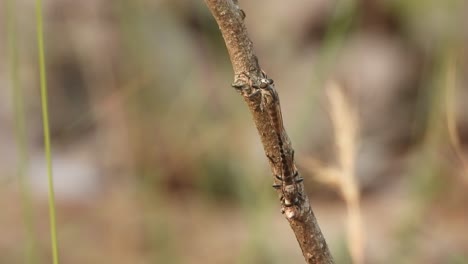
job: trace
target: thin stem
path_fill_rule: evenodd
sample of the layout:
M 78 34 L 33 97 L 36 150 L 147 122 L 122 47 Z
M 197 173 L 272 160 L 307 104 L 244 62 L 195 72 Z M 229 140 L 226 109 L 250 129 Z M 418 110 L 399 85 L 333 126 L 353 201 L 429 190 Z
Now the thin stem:
M 43 31 L 42 0 L 36 0 L 36 14 L 37 34 L 37 38 L 39 58 L 40 81 L 42 112 L 43 123 L 44 141 L 45 153 L 47 165 L 48 184 L 49 202 L 49 210 L 50 224 L 51 240 L 53 264 L 58 264 L 58 247 L 56 227 L 55 198 L 53 183 L 53 177 L 52 162 L 51 149 L 49 125 L 47 91 L 47 87 L 44 44 Z
M 335 135 L 336 146 L 336 150 L 338 158 L 340 176 L 338 176 L 337 181 L 341 192 L 347 206 L 348 214 L 347 218 L 348 247 L 354 264 L 359 264 L 364 263 L 365 238 L 363 229 L 362 216 L 360 208 L 360 200 L 359 183 L 355 175 L 355 157 L 358 141 L 358 135 L 359 131 L 356 110 L 350 103 L 345 96 L 340 85 L 333 81 L 328 84 L 327 90 L 331 106 L 331 118 Z
M 6 9 L 8 44 L 9 62 L 11 78 L 11 85 L 13 97 L 15 126 L 15 133 L 18 150 L 18 164 L 17 171 L 20 188 L 22 208 L 24 213 L 24 221 L 27 239 L 26 244 L 25 255 L 26 263 L 35 263 L 37 259 L 36 252 L 35 252 L 37 243 L 34 235 L 33 220 L 33 215 L 30 186 L 25 176 L 28 174 L 28 160 L 27 156 L 28 150 L 26 142 L 25 114 L 24 111 L 23 92 L 19 82 L 18 61 L 18 52 L 15 15 L 16 10 L 14 1 L 8 0 Z
M 450 54 L 447 65 L 445 85 L 446 87 L 446 111 L 447 127 L 449 136 L 449 140 L 452 147 L 463 167 L 463 170 L 466 180 L 468 180 L 468 161 L 464 158 L 462 148 L 461 150 L 459 136 L 457 127 L 456 106 L 457 101 L 455 100 L 456 96 L 456 73 L 457 67 L 454 55 Z

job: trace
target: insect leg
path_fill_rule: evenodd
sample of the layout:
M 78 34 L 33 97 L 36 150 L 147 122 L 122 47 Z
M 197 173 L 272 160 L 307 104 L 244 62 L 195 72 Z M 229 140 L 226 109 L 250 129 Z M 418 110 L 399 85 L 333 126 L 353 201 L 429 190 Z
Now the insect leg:
M 284 180 L 284 178 L 278 175 L 275 175 L 276 179 L 277 179 L 283 182 Z
M 299 171 L 296 171 L 293 176 L 295 178 L 294 182 L 295 180 L 295 183 L 299 183 L 304 181 L 304 178 L 300 177 L 299 173 L 297 172 Z

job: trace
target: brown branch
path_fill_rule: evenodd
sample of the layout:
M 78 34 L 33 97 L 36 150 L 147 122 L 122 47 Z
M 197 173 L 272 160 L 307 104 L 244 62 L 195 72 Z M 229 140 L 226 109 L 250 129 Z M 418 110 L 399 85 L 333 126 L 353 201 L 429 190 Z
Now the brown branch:
M 264 148 L 265 153 L 269 160 L 274 177 L 273 177 L 281 203 L 282 210 L 295 234 L 307 263 L 334 263 L 325 240 L 318 225 L 307 196 L 304 191 L 304 184 L 296 174 L 297 170 L 294 161 L 294 151 L 283 125 L 279 100 L 272 80 L 268 79 L 259 66 L 258 60 L 253 50 L 253 45 L 248 36 L 244 22 L 245 14 L 240 8 L 235 0 L 204 0 L 212 13 L 218 24 L 226 44 L 234 71 L 234 80 L 233 87 L 238 90 L 246 102 L 252 114 Z

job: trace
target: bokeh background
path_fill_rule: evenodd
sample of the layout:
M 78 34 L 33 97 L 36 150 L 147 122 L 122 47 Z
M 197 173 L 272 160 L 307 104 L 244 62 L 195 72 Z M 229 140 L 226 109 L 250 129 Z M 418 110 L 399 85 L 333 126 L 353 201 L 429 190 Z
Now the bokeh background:
M 271 173 L 250 114 L 242 98 L 229 86 L 234 76 L 220 31 L 203 1 L 147 0 L 44 0 L 46 57 L 60 261 L 66 263 L 303 263 L 303 258 L 287 222 L 280 213 L 278 199 L 271 185 Z M 316 216 L 337 263 L 468 263 L 468 73 L 468 21 L 466 17 L 468 2 L 461 0 L 352 0 L 244 1 L 239 2 L 247 15 L 246 23 L 262 67 L 275 81 L 281 100 L 285 125 L 296 151 L 297 164 L 304 178 Z M 0 263 L 51 263 L 46 170 L 42 126 L 34 1 L 10 0 L 0 4 Z

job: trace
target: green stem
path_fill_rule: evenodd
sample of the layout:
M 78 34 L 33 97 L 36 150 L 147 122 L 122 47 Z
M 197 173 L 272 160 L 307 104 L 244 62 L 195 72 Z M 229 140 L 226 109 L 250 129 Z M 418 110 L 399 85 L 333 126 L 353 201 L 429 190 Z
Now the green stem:
M 10 75 L 11 81 L 14 109 L 15 129 L 16 140 L 18 147 L 18 162 L 17 171 L 19 180 L 21 197 L 22 208 L 24 213 L 24 221 L 27 239 L 25 252 L 25 259 L 26 263 L 37 263 L 36 247 L 37 243 L 34 233 L 33 222 L 33 214 L 30 185 L 27 181 L 26 176 L 28 173 L 28 158 L 27 156 L 28 150 L 26 142 L 26 133 L 23 94 L 19 81 L 18 64 L 18 53 L 15 16 L 16 10 L 14 1 L 8 0 L 6 9 L 8 44 L 9 63 L 11 76 Z
M 51 237 L 52 250 L 53 264 L 58 264 L 58 247 L 56 227 L 55 198 L 53 183 L 53 176 L 52 165 L 51 148 L 49 126 L 47 91 L 47 85 L 45 63 L 45 57 L 43 31 L 42 0 L 36 0 L 36 13 L 37 35 L 39 59 L 40 79 L 41 98 L 44 135 L 45 154 L 47 163 L 48 186 L 49 198 L 49 209 Z

